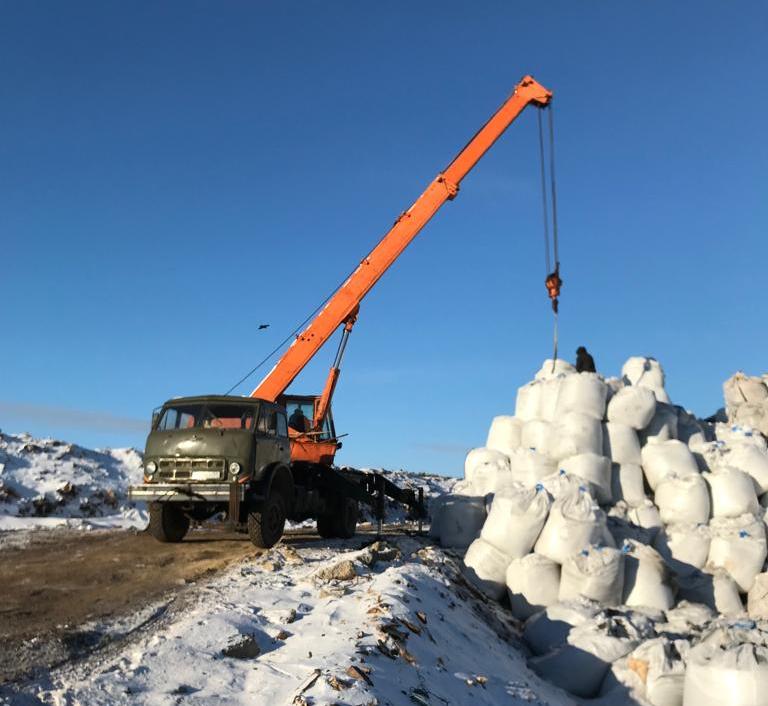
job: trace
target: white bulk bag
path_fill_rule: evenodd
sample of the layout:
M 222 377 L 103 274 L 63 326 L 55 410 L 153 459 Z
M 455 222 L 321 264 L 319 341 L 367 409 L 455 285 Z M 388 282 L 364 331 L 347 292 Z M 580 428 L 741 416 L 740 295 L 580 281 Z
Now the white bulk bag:
M 535 380 L 546 380 L 558 376 L 577 373 L 574 366 L 565 360 L 559 358 L 554 361 L 550 359 L 545 360 L 540 369 L 535 375 Z
M 601 454 L 603 445 L 602 434 L 602 426 L 599 420 L 584 414 L 571 412 L 558 417 L 551 425 L 551 435 L 549 447 L 549 454 L 557 461 L 583 453 Z
M 639 687 L 640 695 L 653 706 L 682 706 L 685 671 L 685 659 L 691 646 L 685 639 L 671 640 L 666 637 L 658 637 L 645 642 L 635 649 L 630 655 L 614 664 L 612 671 L 620 683 L 631 689 Z
M 512 560 L 480 537 L 470 545 L 464 558 L 463 572 L 472 583 L 487 596 L 498 601 L 504 594 L 506 590 L 506 571 Z
M 708 573 L 697 571 L 687 575 L 678 577 L 678 593 L 681 598 L 699 604 L 706 605 L 718 614 L 731 617 L 741 615 L 744 611 L 739 591 L 739 587 L 730 575 L 722 569 L 717 568 Z
M 595 696 L 612 662 L 631 652 L 639 643 L 641 638 L 628 620 L 621 616 L 609 617 L 597 616 L 597 618 L 571 629 L 568 635 L 566 644 L 556 648 L 548 654 L 531 658 L 528 665 L 546 680 L 577 696 L 584 697 Z
M 663 626 L 657 626 L 658 631 L 671 632 L 681 634 L 686 634 L 700 629 L 715 617 L 714 611 L 708 606 L 699 602 L 689 602 L 686 600 L 682 600 L 672 609 L 665 612 L 666 622 Z
M 541 395 L 539 413 L 539 417 L 543 420 L 550 422 L 556 417 L 558 400 L 562 383 L 565 377 L 561 375 L 546 380 L 542 382 L 543 388 Z
M 549 455 L 548 451 L 548 447 L 551 434 L 549 422 L 541 420 L 531 420 L 524 423 L 521 435 L 521 448 L 528 449 L 544 455 Z
M 663 369 L 656 359 L 649 357 L 634 356 L 628 359 L 623 366 L 621 373 L 625 383 L 634 386 L 646 387 L 647 389 L 663 388 L 665 384 L 665 377 Z
M 607 406 L 607 418 L 609 422 L 626 425 L 636 430 L 640 430 L 646 428 L 653 418 L 656 407 L 656 400 L 654 394 L 649 390 L 637 387 L 624 387 L 614 394 Z
M 439 541 L 441 535 L 440 518 L 444 505 L 449 495 L 446 494 L 441 496 L 431 499 L 428 505 L 428 510 L 430 521 L 428 536 Z
M 754 404 L 758 405 L 768 403 L 768 389 L 760 377 L 750 377 L 739 371 L 723 383 L 723 388 L 725 403 L 728 408 L 737 407 L 745 404 Z
M 562 567 L 560 586 L 558 597 L 561 602 L 581 597 L 591 599 L 608 606 L 619 605 L 622 601 L 624 573 L 624 556 L 621 551 L 611 547 L 591 546 L 566 559 Z
M 541 610 L 558 602 L 558 595 L 560 580 L 560 565 L 540 555 L 533 553 L 518 559 L 514 559 L 507 569 L 506 576 L 506 584 L 512 612 L 518 619 L 525 620 Z
M 708 473 L 703 476 L 709 484 L 711 489 L 712 509 L 712 517 L 738 517 L 744 514 L 755 514 L 759 512 L 759 504 L 751 477 L 743 471 L 725 466 L 719 466 L 714 473 Z
M 708 559 L 711 540 L 711 534 L 708 526 L 704 524 L 669 524 L 659 532 L 654 542 L 654 546 L 677 576 L 689 575 L 704 567 Z
M 750 428 L 755 432 L 759 432 L 763 435 L 768 436 L 768 407 L 764 404 L 759 405 L 745 404 L 728 412 L 730 421 L 739 425 Z
M 554 501 L 576 493 L 580 491 L 592 494 L 589 485 L 581 478 L 567 474 L 563 469 L 547 476 L 540 481 L 540 483 Z
M 673 473 L 665 477 L 657 486 L 654 497 L 655 503 L 658 507 L 662 522 L 666 524 L 681 523 L 695 524 L 708 522 L 710 515 L 710 499 L 707 484 L 700 474 L 681 476 Z
M 605 533 L 605 514 L 595 505 L 591 496 L 583 491 L 555 500 L 542 531 L 534 547 L 535 552 L 561 564 L 570 556 L 604 539 Z
M 611 478 L 611 463 L 609 458 L 591 453 L 587 453 L 570 457 L 560 462 L 559 466 L 560 470 L 571 476 L 575 476 L 588 483 L 593 495 L 600 505 L 608 504 L 612 501 Z
M 556 462 L 545 454 L 526 448 L 521 448 L 514 451 L 509 458 L 512 479 L 529 487 L 533 487 L 543 479 L 555 473 L 557 467 Z
M 523 421 L 513 416 L 507 415 L 501 415 L 493 418 L 487 437 L 486 448 L 499 451 L 505 454 L 509 454 L 513 450 L 520 447 Z
M 629 606 L 648 607 L 666 611 L 674 605 L 674 591 L 670 572 L 660 554 L 651 547 L 631 540 L 626 540 L 622 548 L 625 558 L 624 603 Z
M 627 508 L 627 517 L 631 523 L 640 527 L 647 529 L 657 529 L 663 527 L 663 523 L 658 509 L 652 501 L 646 499 L 644 502 L 634 507 Z
M 622 376 L 625 383 L 631 385 L 645 388 L 651 390 L 659 402 L 667 403 L 670 402 L 669 398 L 664 388 L 664 381 L 665 377 L 661 365 L 654 358 L 632 357 L 626 362 L 622 369 Z
M 744 607 L 741 599 L 739 586 L 727 572 L 717 569 L 713 574 L 714 604 L 715 610 L 720 614 L 729 617 L 733 617 L 741 615 L 744 611 Z
M 614 464 L 612 466 L 612 497 L 614 502 L 624 501 L 629 506 L 636 506 L 645 502 L 646 498 L 645 492 L 643 471 L 640 465 L 630 464 Z
M 747 604 L 749 617 L 754 620 L 764 620 L 768 619 L 768 573 L 761 573 L 756 576 L 748 593 L 748 599 Z
M 622 464 L 641 464 L 641 449 L 637 433 L 631 426 L 615 422 L 605 422 L 603 426 L 603 455 L 611 459 L 613 463 Z
M 744 515 L 738 518 L 714 518 L 710 523 L 712 537 L 707 565 L 707 569 L 721 568 L 727 571 L 737 583 L 742 592 L 747 593 L 750 589 L 755 578 L 761 571 L 766 558 L 766 545 L 765 528 L 761 520 L 751 515 Z
M 647 427 L 641 433 L 642 438 L 644 443 L 659 441 L 665 441 L 678 438 L 678 418 L 677 411 L 673 406 L 659 402 L 657 403 L 654 415 Z
M 543 386 L 539 381 L 534 381 L 519 388 L 517 394 L 515 412 L 515 417 L 523 421 L 527 421 L 539 418 L 540 414 L 541 400 L 541 395 L 543 390 Z
M 526 621 L 523 632 L 523 639 L 534 654 L 540 655 L 548 653 L 555 648 L 564 644 L 572 627 L 583 624 L 597 615 L 601 612 L 600 606 L 593 601 L 585 599 L 556 603 L 549 606 Z
M 743 444 L 756 446 L 764 451 L 768 448 L 768 443 L 765 438 L 751 427 L 737 424 L 724 423 L 720 422 L 715 424 L 715 437 L 717 441 L 724 442 L 730 447 L 737 444 Z
M 477 496 L 495 492 L 498 474 L 508 474 L 510 470 L 510 459 L 505 453 L 495 450 L 482 447 L 471 450 L 468 454 L 465 461 L 465 478 L 471 485 Z
M 466 549 L 479 534 L 487 516 L 484 496 L 450 495 L 443 501 L 438 518 L 439 537 L 441 546 L 449 548 Z
M 684 693 L 683 706 L 765 706 L 768 702 L 768 648 L 748 643 L 735 644 L 720 649 L 704 643 L 690 649 L 684 684 Z
M 747 444 L 737 444 L 727 448 L 724 452 L 723 461 L 726 465 L 739 469 L 747 473 L 752 479 L 756 487 L 756 491 L 758 495 L 768 492 L 768 452 L 755 445 Z
M 521 490 L 507 497 L 496 494 L 489 513 L 481 532 L 482 538 L 510 558 L 520 558 L 530 552 L 543 527 L 549 511 L 550 501 L 548 494 L 543 488 L 539 488 Z
M 598 420 L 602 420 L 605 414 L 607 393 L 608 389 L 604 381 L 595 373 L 580 373 L 564 377 L 560 385 L 556 408 L 556 418 L 571 413 L 583 414 Z
M 691 475 L 700 473 L 694 457 L 686 445 L 676 439 L 666 441 L 646 444 L 642 449 L 641 456 L 643 469 L 650 487 L 654 490 L 660 481 L 668 475 L 675 473 L 679 476 Z

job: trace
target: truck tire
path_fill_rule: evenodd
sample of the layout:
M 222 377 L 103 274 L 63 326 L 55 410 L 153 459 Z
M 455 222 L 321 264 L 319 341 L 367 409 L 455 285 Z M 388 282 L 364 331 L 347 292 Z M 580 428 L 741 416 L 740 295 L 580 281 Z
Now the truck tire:
M 149 504 L 149 532 L 156 540 L 166 543 L 177 543 L 182 541 L 189 529 L 190 519 L 177 507 L 172 503 L 162 503 L 154 502 Z
M 339 510 L 335 517 L 335 532 L 336 536 L 344 539 L 348 539 L 355 536 L 359 511 L 357 499 L 349 498 L 343 498 L 340 504 Z
M 249 538 L 256 547 L 268 549 L 275 545 L 283 535 L 286 518 L 286 512 L 285 501 L 281 493 L 272 491 L 264 502 L 261 508 L 248 514 L 247 523 Z
M 336 537 L 335 517 L 330 514 L 322 514 L 317 517 L 317 530 L 319 535 L 323 538 L 332 538 Z
M 339 538 L 348 539 L 355 536 L 359 510 L 357 501 L 351 498 L 344 497 L 334 504 L 332 512 L 322 514 L 317 517 L 317 530 L 319 535 L 324 538 Z

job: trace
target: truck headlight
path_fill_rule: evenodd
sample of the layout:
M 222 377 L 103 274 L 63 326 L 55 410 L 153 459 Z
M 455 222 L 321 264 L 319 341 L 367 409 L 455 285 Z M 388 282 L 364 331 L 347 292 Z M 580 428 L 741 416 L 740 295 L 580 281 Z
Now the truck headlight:
M 152 461 L 149 461 L 145 466 L 145 470 L 147 474 L 152 475 L 157 471 L 157 466 L 156 462 Z
M 241 465 L 237 462 L 233 462 L 229 464 L 229 470 L 230 474 L 235 475 L 239 473 L 241 469 Z

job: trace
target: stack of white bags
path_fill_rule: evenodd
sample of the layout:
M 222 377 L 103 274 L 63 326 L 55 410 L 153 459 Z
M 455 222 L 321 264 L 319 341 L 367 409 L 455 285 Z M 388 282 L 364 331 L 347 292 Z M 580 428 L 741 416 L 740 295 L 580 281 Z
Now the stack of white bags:
M 704 699 L 703 674 L 714 664 L 732 672 L 744 664 L 760 664 L 760 670 L 744 669 L 744 684 L 731 691 L 750 690 L 758 670 L 768 685 L 768 622 L 752 631 L 767 640 L 728 643 L 716 654 L 690 658 L 706 651 L 699 643 L 705 630 L 723 620 L 768 619 L 768 580 L 764 506 L 768 506 L 768 454 L 764 437 L 749 428 L 728 424 L 707 425 L 669 401 L 662 367 L 652 358 L 633 357 L 624 364 L 621 378 L 605 379 L 595 373 L 577 373 L 569 363 L 546 361 L 532 382 L 519 389 L 514 416 L 494 417 L 485 447 L 472 450 L 466 458 L 464 479 L 433 513 L 432 533 L 444 546 L 463 551 L 466 576 L 489 597 L 500 600 L 507 594 L 513 614 L 526 622 L 525 637 L 534 655 L 530 664 L 539 673 L 580 697 L 604 696 L 605 703 L 640 702 L 662 706 L 716 703 Z M 717 694 L 719 704 L 751 704 Z M 696 665 L 696 679 L 686 672 L 686 664 Z M 686 624 L 688 637 L 682 637 L 678 620 Z

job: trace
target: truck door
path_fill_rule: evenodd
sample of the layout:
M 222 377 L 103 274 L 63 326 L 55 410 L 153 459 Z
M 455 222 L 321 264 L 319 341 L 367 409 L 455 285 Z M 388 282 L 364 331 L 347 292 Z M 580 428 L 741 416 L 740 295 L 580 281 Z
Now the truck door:
M 259 416 L 256 429 L 256 469 L 257 473 L 267 465 L 283 460 L 284 455 L 280 447 L 288 448 L 287 440 L 280 439 L 277 434 L 278 422 L 277 416 L 278 412 L 277 407 L 263 402 L 260 406 Z

